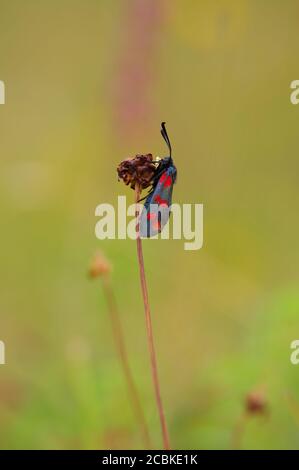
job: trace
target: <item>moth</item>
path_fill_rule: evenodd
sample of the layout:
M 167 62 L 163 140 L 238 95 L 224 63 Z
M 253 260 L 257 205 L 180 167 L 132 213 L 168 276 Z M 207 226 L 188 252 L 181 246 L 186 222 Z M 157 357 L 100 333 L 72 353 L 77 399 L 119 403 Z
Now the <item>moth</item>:
M 172 147 L 165 126 L 165 122 L 161 122 L 161 134 L 167 145 L 169 150 L 169 156 L 163 158 L 156 161 L 157 164 L 155 172 L 153 177 L 151 190 L 146 197 L 144 205 L 141 213 L 139 226 L 140 236 L 148 238 L 156 235 L 162 231 L 169 219 L 172 200 L 173 187 L 177 177 L 177 170 L 173 162 L 172 155 Z

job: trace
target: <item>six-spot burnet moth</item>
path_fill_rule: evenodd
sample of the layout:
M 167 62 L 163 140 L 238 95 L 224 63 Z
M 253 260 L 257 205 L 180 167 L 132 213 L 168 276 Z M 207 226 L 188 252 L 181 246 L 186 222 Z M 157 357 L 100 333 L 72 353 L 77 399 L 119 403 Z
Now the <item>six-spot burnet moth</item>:
M 161 134 L 165 141 L 169 149 L 169 156 L 157 161 L 157 165 L 152 183 L 152 187 L 149 193 L 146 197 L 142 212 L 140 218 L 140 237 L 151 237 L 156 235 L 162 231 L 163 227 L 167 224 L 169 217 L 172 198 L 173 186 L 176 180 L 177 174 L 177 170 L 173 163 L 172 154 L 172 150 L 169 138 L 165 126 L 165 122 L 162 122 L 161 127 Z

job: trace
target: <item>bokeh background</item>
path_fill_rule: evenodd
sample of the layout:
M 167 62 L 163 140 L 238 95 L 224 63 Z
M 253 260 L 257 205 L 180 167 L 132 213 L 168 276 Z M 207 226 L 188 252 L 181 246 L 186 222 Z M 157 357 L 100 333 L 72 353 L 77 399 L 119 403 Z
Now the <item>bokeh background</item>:
M 173 196 L 176 203 L 204 203 L 204 247 L 198 251 L 184 251 L 182 241 L 145 241 L 144 250 L 163 398 L 173 448 L 225 449 L 232 447 L 268 449 L 299 448 L 299 368 L 290 363 L 290 342 L 299 337 L 298 246 L 299 231 L 298 214 L 298 142 L 299 108 L 290 103 L 290 82 L 299 78 L 298 49 L 299 6 L 297 1 L 223 0 L 89 0 L 84 2 L 77 0 L 0 0 L 0 79 L 6 83 L 6 104 L 0 107 L 0 194 L 1 216 L 0 273 L 0 338 L 6 345 L 6 365 L 0 365 L 0 447 L 33 449 L 98 448 L 143 448 L 143 442 L 126 393 L 126 387 L 111 334 L 111 327 L 100 280 L 88 280 L 87 270 L 94 251 L 101 249 L 113 265 L 113 284 L 125 332 L 132 367 L 155 447 L 161 447 L 161 437 L 151 381 L 135 242 L 128 240 L 96 240 L 94 208 L 102 202 L 115 203 L 119 194 L 133 199 L 133 192 L 117 180 L 116 167 L 121 159 L 144 151 L 163 156 L 166 148 L 159 133 L 160 121 L 166 120 L 179 175 Z M 257 391 L 267 403 L 267 412 L 249 415 L 241 427 L 247 393 Z

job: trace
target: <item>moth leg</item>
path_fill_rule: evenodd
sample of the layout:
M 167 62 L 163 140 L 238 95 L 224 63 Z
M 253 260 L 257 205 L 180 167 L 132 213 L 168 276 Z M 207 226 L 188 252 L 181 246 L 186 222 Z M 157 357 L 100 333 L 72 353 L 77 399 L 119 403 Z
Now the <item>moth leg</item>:
M 138 203 L 146 199 L 149 195 L 153 194 L 154 190 L 154 188 L 152 188 L 147 194 L 147 195 L 142 198 L 138 200 Z

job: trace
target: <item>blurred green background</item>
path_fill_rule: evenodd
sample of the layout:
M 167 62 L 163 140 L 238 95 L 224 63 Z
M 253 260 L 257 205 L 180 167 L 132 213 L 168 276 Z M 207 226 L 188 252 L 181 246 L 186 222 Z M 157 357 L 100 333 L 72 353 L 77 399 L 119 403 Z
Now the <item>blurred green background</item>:
M 244 409 L 244 399 L 249 392 L 262 389 L 267 404 L 268 416 L 249 416 L 239 438 L 241 448 L 299 448 L 299 368 L 290 363 L 290 342 L 299 337 L 298 246 L 299 227 L 298 156 L 299 108 L 290 103 L 290 82 L 299 78 L 298 43 L 299 6 L 297 0 L 171 0 L 89 0 L 84 2 L 77 0 L 0 0 L 0 78 L 6 84 L 6 104 L 0 107 L 0 150 L 1 259 L 0 336 L 6 347 L 6 365 L 0 366 L 0 448 L 142 448 L 143 444 L 126 392 L 126 387 L 116 353 L 100 280 L 88 280 L 87 267 L 95 251 L 100 248 L 113 264 L 113 282 L 134 374 L 155 447 L 161 447 L 161 437 L 151 381 L 135 242 L 130 240 L 96 240 L 94 208 L 102 202 L 115 203 L 119 194 L 133 199 L 133 192 L 117 181 L 116 166 L 123 158 L 145 152 L 163 156 L 166 148 L 159 133 L 160 121 L 166 120 L 179 177 L 173 196 L 176 203 L 204 203 L 204 247 L 198 251 L 184 251 L 182 241 L 145 241 L 144 250 L 163 399 L 173 448 L 229 449 Z

